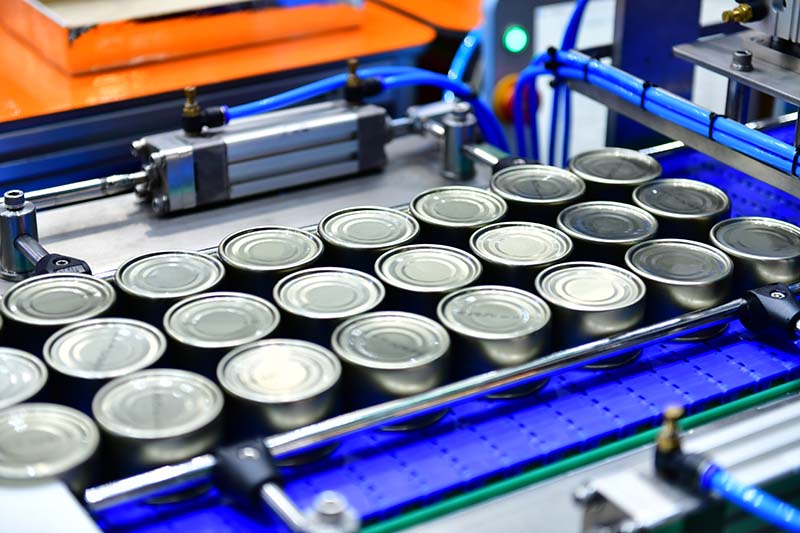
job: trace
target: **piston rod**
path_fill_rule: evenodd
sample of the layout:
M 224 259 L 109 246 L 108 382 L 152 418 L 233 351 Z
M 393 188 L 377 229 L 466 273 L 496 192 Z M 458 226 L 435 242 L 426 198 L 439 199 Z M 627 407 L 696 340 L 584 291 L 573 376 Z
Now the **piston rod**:
M 411 397 L 395 400 L 342 415 L 298 429 L 265 438 L 265 445 L 274 456 L 285 456 L 309 447 L 323 445 L 344 436 L 389 422 L 393 423 L 447 407 L 466 400 L 553 376 L 597 362 L 622 352 L 696 331 L 702 328 L 734 319 L 746 305 L 743 297 L 719 306 L 689 313 L 651 325 L 579 346 L 558 351 L 550 355 L 516 367 L 488 372 Z M 203 455 L 185 463 L 164 467 L 129 478 L 88 489 L 85 493 L 85 501 L 90 509 L 97 511 L 122 503 L 144 498 L 180 487 L 186 481 L 209 475 L 215 463 L 213 455 Z M 788 286 L 793 295 L 800 293 L 800 281 Z

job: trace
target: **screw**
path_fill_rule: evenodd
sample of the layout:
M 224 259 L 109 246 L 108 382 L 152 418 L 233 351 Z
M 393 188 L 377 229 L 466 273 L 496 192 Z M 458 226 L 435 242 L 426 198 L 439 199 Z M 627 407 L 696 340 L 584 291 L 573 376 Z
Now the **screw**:
M 23 190 L 14 189 L 4 192 L 4 202 L 7 209 L 16 211 L 22 209 L 25 203 L 25 196 Z
M 786 298 L 787 296 L 785 292 L 777 290 L 770 292 L 770 297 L 781 300 Z
M 464 122 L 467 118 L 472 109 L 472 107 L 469 103 L 465 102 L 459 102 L 454 105 L 453 111 L 453 116 L 460 122 Z
M 54 264 L 57 266 L 61 267 L 65 266 L 69 264 L 69 261 L 65 259 L 59 259 L 54 262 Z
M 155 213 L 160 215 L 165 214 L 169 211 L 169 199 L 167 195 L 163 195 L 152 199 L 151 206 Z
M 314 510 L 322 516 L 331 519 L 335 519 L 342 515 L 347 509 L 347 502 L 342 495 L 334 491 L 324 491 L 315 498 L 314 503 Z
M 732 60 L 731 67 L 735 70 L 743 72 L 748 72 L 753 70 L 752 62 L 753 56 L 752 52 L 746 49 L 742 49 L 734 52 L 732 56 Z

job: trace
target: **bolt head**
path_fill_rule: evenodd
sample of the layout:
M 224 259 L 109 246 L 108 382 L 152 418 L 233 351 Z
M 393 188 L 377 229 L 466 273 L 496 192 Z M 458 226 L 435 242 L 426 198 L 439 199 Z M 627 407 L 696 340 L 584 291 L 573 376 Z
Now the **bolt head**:
M 753 55 L 751 51 L 746 49 L 738 50 L 733 53 L 731 67 L 735 70 L 744 72 L 753 70 L 752 59 L 753 61 Z
M 348 507 L 347 500 L 340 493 L 333 491 L 324 491 L 317 496 L 314 501 L 314 507 L 315 511 L 324 516 L 333 517 L 339 516 L 345 513 Z
M 238 455 L 240 459 L 246 459 L 251 460 L 258 459 L 261 455 L 259 451 L 255 448 L 251 446 L 246 446 L 238 450 Z
M 775 290 L 770 293 L 770 297 L 781 300 L 786 298 L 787 294 L 783 291 Z
M 153 198 L 151 205 L 152 209 L 158 214 L 164 214 L 168 212 L 169 208 L 169 198 L 165 195 L 164 195 Z
M 65 266 L 69 264 L 69 261 L 65 259 L 59 259 L 54 262 L 54 264 L 57 266 Z
M 25 195 L 23 191 L 18 189 L 12 189 L 4 193 L 4 203 L 7 208 L 12 210 L 16 209 L 20 209 L 25 203 Z

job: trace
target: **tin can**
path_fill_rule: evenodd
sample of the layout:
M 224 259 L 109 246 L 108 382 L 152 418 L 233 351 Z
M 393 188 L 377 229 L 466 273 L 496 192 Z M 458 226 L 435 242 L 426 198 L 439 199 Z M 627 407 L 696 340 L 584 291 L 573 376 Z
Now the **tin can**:
M 352 268 L 372 274 L 376 259 L 383 253 L 396 247 L 410 244 L 418 237 L 420 230 L 419 224 L 416 219 L 408 214 L 398 210 L 380 207 L 356 207 L 337 211 L 324 218 L 319 224 L 319 234 L 326 247 L 326 258 L 333 265 Z
M 221 414 L 223 407 L 223 393 L 213 382 L 195 373 L 172 369 L 148 369 L 112 380 L 98 391 L 92 405 L 93 415 L 104 434 L 109 458 L 118 469 L 117 475 L 130 475 L 160 466 L 184 461 L 213 450 L 222 438 Z
M 60 478 L 77 494 L 82 492 L 94 479 L 95 461 L 100 440 L 98 428 L 88 416 L 74 409 L 60 405 L 44 403 L 23 403 L 0 411 L 0 480 L 12 483 L 23 483 L 52 478 Z
M 310 268 L 320 260 L 324 249 L 322 241 L 315 235 L 309 232 L 294 228 L 282 226 L 263 226 L 238 231 L 223 239 L 218 248 L 219 259 L 225 264 L 228 275 L 229 286 L 236 290 L 257 295 L 271 300 L 274 286 L 282 277 L 305 268 Z
M 341 375 L 341 363 L 331 351 L 319 345 L 304 341 L 288 339 L 269 339 L 236 348 L 227 354 L 218 366 L 217 377 L 228 398 L 228 410 L 231 432 L 237 439 L 268 435 L 292 430 L 320 421 L 337 413 L 339 408 L 339 383 Z
M 440 301 L 437 311 L 439 321 L 450 331 L 453 342 L 453 353 L 457 354 L 458 362 L 454 365 L 459 379 L 495 370 L 521 365 L 547 353 L 550 347 L 551 327 L 551 312 L 547 304 L 540 298 L 528 292 L 509 287 L 488 285 L 466 288 L 449 294 Z M 515 387 L 489 396 L 493 398 L 509 398 L 531 393 L 545 385 L 546 379 L 531 384 Z
M 686 179 L 660 179 L 641 185 L 633 191 L 633 203 L 652 214 L 659 222 L 658 234 L 660 238 L 671 238 L 686 239 L 701 242 L 707 242 L 711 228 L 717 223 L 729 217 L 731 209 L 730 199 L 725 192 L 711 185 L 699 181 Z
M 503 198 L 508 206 L 507 219 L 534 222 L 554 226 L 559 212 L 566 207 L 582 200 L 586 190 L 585 182 L 572 172 L 553 166 L 528 164 L 508 167 L 494 174 L 490 183 L 491 191 Z
M 625 254 L 630 247 L 641 242 L 654 238 L 658 229 L 658 223 L 652 215 L 640 208 L 626 204 L 611 202 L 597 201 L 577 204 L 563 210 L 558 217 L 558 227 L 572 239 L 574 246 L 573 257 L 577 260 L 595 261 L 623 266 Z
M 40 357 L 45 340 L 61 327 L 107 314 L 117 301 L 114 289 L 109 282 L 87 275 L 69 273 L 71 274 L 49 274 L 33 277 L 17 283 L 8 290 L 0 302 L 0 309 L 8 322 L 5 327 L 13 330 L 13 334 L 5 336 L 8 343 Z
M 765 217 L 739 217 L 720 222 L 712 228 L 710 236 L 712 245 L 729 255 L 734 263 L 734 284 L 742 290 L 747 290 L 775 283 L 792 283 L 800 279 L 800 227 L 790 223 Z
M 163 251 L 150 253 L 131 259 L 117 269 L 115 277 L 116 286 L 120 289 L 125 308 L 130 317 L 145 321 L 157 327 L 162 327 L 164 314 L 171 305 L 184 298 L 212 290 L 220 284 L 225 274 L 224 266 L 220 261 L 206 254 L 187 251 Z
M 446 294 L 475 283 L 482 274 L 482 267 L 478 259 L 471 254 L 455 248 L 438 245 L 410 245 L 387 252 L 376 261 L 375 270 L 378 277 L 387 287 L 387 304 L 393 308 L 423 315 L 432 318 L 436 318 L 436 308 L 441 298 Z
M 694 241 L 675 239 L 660 239 L 639 244 L 631 248 L 626 255 L 627 268 L 643 279 L 647 288 L 646 316 L 649 322 L 659 322 L 685 313 L 715 306 L 730 301 L 733 273 L 733 263 L 729 257 L 714 247 Z M 724 323 L 675 340 L 705 340 L 723 332 L 728 325 Z
M 566 260 L 572 252 L 573 246 L 571 239 L 562 231 L 542 224 L 522 222 L 504 222 L 487 226 L 475 232 L 470 240 L 470 249 L 481 260 L 483 267 L 483 280 L 488 283 L 511 286 L 526 290 L 532 290 L 535 276 L 543 269 L 553 264 Z
M 641 278 L 622 268 L 607 264 L 591 262 L 569 262 L 550 267 L 539 274 L 535 281 L 536 291 L 550 306 L 553 312 L 554 337 L 557 348 L 566 348 L 580 345 L 620 333 L 638 327 L 644 319 L 646 287 Z M 586 367 L 597 369 L 622 365 L 638 357 L 641 350 L 635 350 Z
M 302 338 L 329 348 L 332 332 L 340 322 L 350 317 L 374 310 L 383 302 L 385 295 L 384 286 L 373 276 L 356 270 L 331 267 L 324 267 L 301 271 L 286 277 L 279 281 L 274 290 L 274 299 L 281 311 L 285 326 L 283 329 L 292 337 Z
M 227 352 L 236 347 L 260 340 L 273 333 L 280 323 L 280 315 L 277 308 L 269 302 L 259 297 L 246 294 L 230 292 L 215 292 L 202 294 L 182 300 L 170 308 L 165 315 L 163 326 L 170 341 L 170 354 L 177 367 L 193 371 L 212 379 L 216 378 L 217 365 Z
M 52 394 L 57 401 L 91 414 L 92 401 L 98 390 L 112 379 L 130 374 L 157 364 L 165 352 L 167 344 L 165 336 L 155 327 L 140 321 L 118 318 L 105 318 L 85 321 L 62 328 L 48 338 L 43 350 L 44 359 L 51 371 Z
M 352 318 L 340 325 L 334 332 L 332 338 L 333 349 L 344 365 L 344 393 L 346 405 L 349 409 L 359 409 L 394 399 L 406 397 L 425 392 L 444 384 L 447 380 L 450 368 L 450 339 L 446 330 L 437 322 L 423 316 L 409 313 L 390 311 L 369 313 Z M 418 428 L 436 421 L 446 414 L 446 409 L 414 418 L 387 428 L 397 430 Z
M 622 202 L 629 202 L 634 189 L 642 184 L 660 177 L 662 170 L 660 163 L 652 157 L 630 149 L 611 147 L 585 152 L 575 156 L 569 163 L 569 170 L 581 178 L 586 182 L 586 199 L 593 201 L 600 200 Z
M 0 347 L 0 410 L 36 398 L 42 391 L 48 379 L 48 372 L 46 367 L 40 359 L 27 352 L 12 348 Z
M 474 187 L 460 186 L 448 186 L 428 190 L 415 197 L 410 204 L 410 213 L 420 222 L 421 232 L 420 239 L 424 242 L 467 248 L 471 233 L 480 228 L 499 221 L 505 217 L 507 210 L 506 202 L 494 193 Z

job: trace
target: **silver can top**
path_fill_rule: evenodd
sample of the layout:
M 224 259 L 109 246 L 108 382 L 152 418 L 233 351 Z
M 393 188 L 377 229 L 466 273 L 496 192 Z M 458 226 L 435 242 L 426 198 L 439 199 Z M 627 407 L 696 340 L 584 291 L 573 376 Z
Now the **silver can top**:
M 540 330 L 548 324 L 551 318 L 550 308 L 541 298 L 525 291 L 511 287 L 486 285 L 467 288 L 452 293 L 444 297 L 438 305 L 437 314 L 441 323 L 451 330 L 469 337 L 484 339 L 508 339 L 528 335 Z
M 166 313 L 163 321 L 164 329 L 171 338 L 183 344 L 200 348 L 223 348 L 232 347 L 262 339 L 274 331 L 280 321 L 280 316 L 276 307 L 268 301 L 252 295 L 232 292 L 214 292 L 199 295 L 182 300 L 171 307 Z
M 81 465 L 91 458 L 98 448 L 100 437 L 97 427 L 90 417 L 74 409 L 61 405 L 41 403 L 24 403 L 0 411 L 0 479 L 17 480 L 25 480 L 45 478 L 61 475 Z
M 586 181 L 609 184 L 630 185 L 638 185 L 660 177 L 662 170 L 660 163 L 652 157 L 633 150 L 622 148 L 611 147 L 582 153 L 575 156 L 569 163 L 569 170 Z
M 348 248 L 377 250 L 390 248 L 407 244 L 419 234 L 419 224 L 413 217 L 398 210 L 380 207 L 355 207 L 337 211 L 324 218 L 319 224 L 319 235 L 326 243 L 341 247 Z
M 293 270 L 309 265 L 319 258 L 324 249 L 322 241 L 314 234 L 295 228 L 280 226 L 263 226 L 239 231 L 227 236 L 220 244 L 218 250 L 220 259 L 229 266 L 244 270 L 262 272 Z
M 19 322 L 40 326 L 59 326 L 93 318 L 108 311 L 116 301 L 115 289 L 107 282 L 89 275 L 69 273 L 71 274 L 49 274 L 33 277 L 17 283 L 8 290 L 0 302 L 0 308 L 5 316 Z
M 507 206 L 502 198 L 488 191 L 474 187 L 460 186 L 449 186 L 432 189 L 424 192 L 415 197 L 410 204 L 410 210 L 413 216 L 421 221 L 432 225 L 465 228 L 475 228 L 498 221 L 506 214 Z
M 48 338 L 43 349 L 44 360 L 52 368 L 62 374 L 84 379 L 110 379 L 126 375 L 153 365 L 160 359 L 166 350 L 166 337 L 156 328 L 140 321 L 118 318 L 106 318 L 85 321 L 62 328 Z
M 586 187 L 584 181 L 572 172 L 557 167 L 531 164 L 514 166 L 504 169 L 493 176 L 490 183 L 491 190 L 506 200 L 536 204 L 559 204 L 572 201 L 582 196 L 585 192 Z
M 559 228 L 572 238 L 621 245 L 633 244 L 650 239 L 656 234 L 658 227 L 658 222 L 651 214 L 637 207 L 617 202 L 597 201 L 576 204 L 563 209 L 556 220 Z
M 628 250 L 625 259 L 627 267 L 636 274 L 644 278 L 663 283 L 686 285 L 703 285 L 723 279 L 733 274 L 733 263 L 729 257 L 714 247 L 694 241 L 678 239 L 661 239 L 641 243 Z
M 376 274 L 384 283 L 400 289 L 417 292 L 448 292 L 468 285 L 476 281 L 482 272 L 482 265 L 473 255 L 452 247 L 437 245 L 410 245 L 387 252 L 377 259 L 375 267 Z
M 260 403 L 291 403 L 315 397 L 329 390 L 337 384 L 341 375 L 341 365 L 335 354 L 321 346 L 305 341 L 286 339 L 270 339 L 239 347 L 228 353 L 220 362 L 217 369 L 218 380 L 227 393 L 239 398 Z
M 370 313 L 355 317 L 339 325 L 332 335 L 332 346 L 338 356 L 349 363 L 362 367 L 394 370 L 414 368 L 424 366 L 448 353 L 450 342 L 448 333 L 440 324 L 426 317 L 410 313 L 389 311 Z
M 638 276 L 622 268 L 602 263 L 584 262 L 570 262 L 548 267 L 536 277 L 535 286 L 539 295 L 552 305 L 580 311 L 604 311 L 620 309 L 636 304 L 645 297 L 646 289 L 644 283 Z
M 274 288 L 274 300 L 281 309 L 292 314 L 310 318 L 325 319 L 345 318 L 370 311 L 382 302 L 386 293 L 384 287 L 375 277 L 352 269 L 323 267 L 300 271 L 281 279 Z
M 220 261 L 206 254 L 186 251 L 163 251 L 151 253 L 134 258 L 120 266 L 115 275 L 115 281 L 120 289 L 134 296 L 151 299 L 173 299 L 187 297 L 211 289 L 221 281 L 225 272 L 224 267 Z
M 792 259 L 800 257 L 800 228 L 794 224 L 766 217 L 740 217 L 721 221 L 711 229 L 711 240 L 714 245 L 732 256 L 760 260 L 769 260 Z
M 477 256 L 488 262 L 504 265 L 519 266 L 525 266 L 546 265 L 563 260 L 572 252 L 573 246 L 571 239 L 562 231 L 542 224 L 522 222 L 505 222 L 490 225 L 476 231 L 470 239 L 470 247 Z
M 0 347 L 0 409 L 8 407 L 26 401 L 38 393 L 44 386 L 48 378 L 48 372 L 46 367 L 40 359 L 25 351 L 6 347 Z
M 182 370 L 166 369 L 148 369 L 112 380 L 98 391 L 92 403 L 92 412 L 100 427 L 110 434 L 136 439 L 158 439 L 182 436 L 207 426 L 219 416 L 223 407 L 223 395 L 219 388 L 210 380 L 200 375 Z
M 711 185 L 699 181 L 687 179 L 661 179 L 639 186 L 633 193 L 633 200 L 636 205 L 658 216 L 674 218 L 686 218 L 713 217 L 727 212 L 730 208 L 730 200 L 725 192 Z

